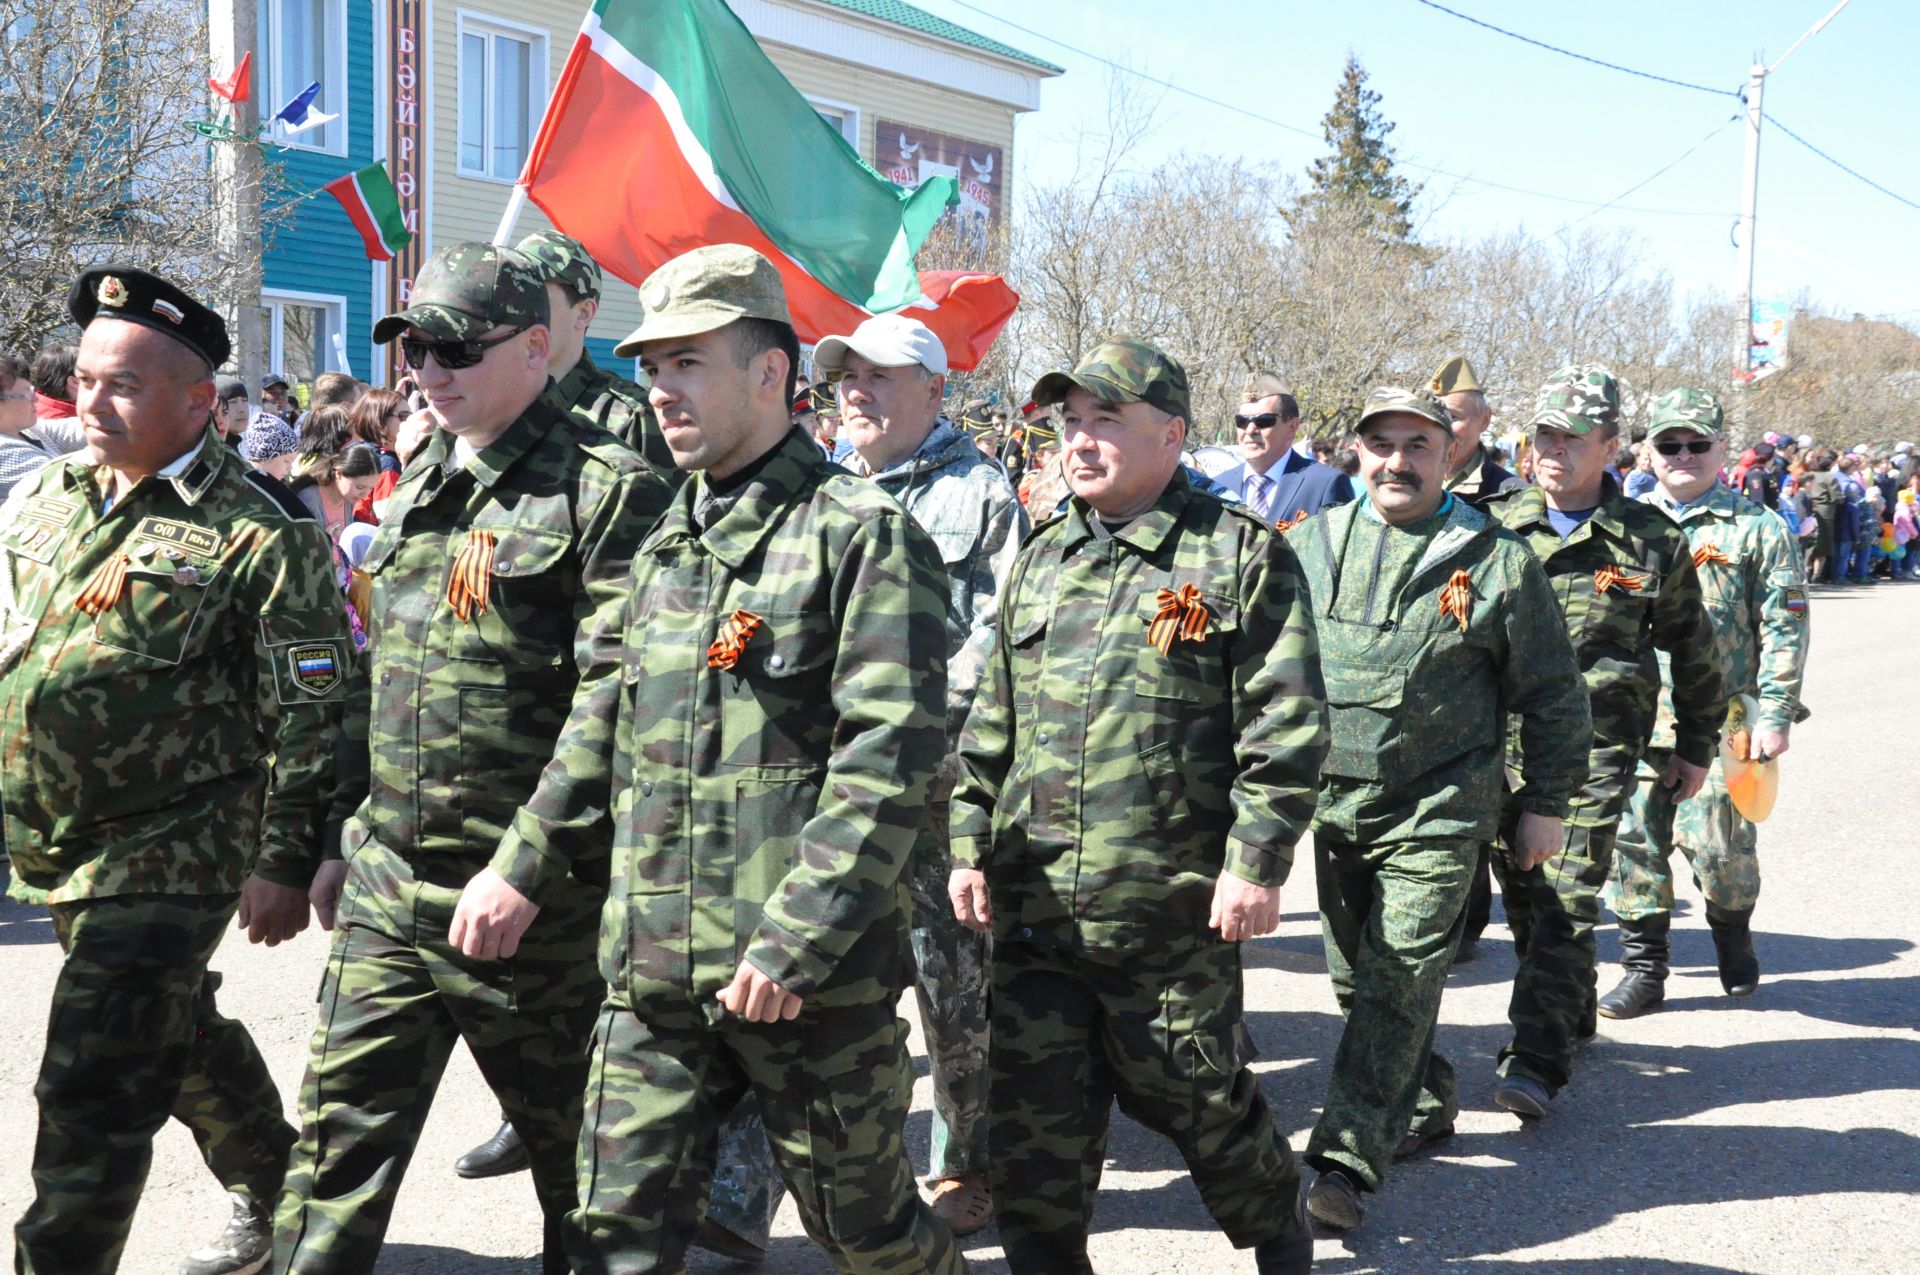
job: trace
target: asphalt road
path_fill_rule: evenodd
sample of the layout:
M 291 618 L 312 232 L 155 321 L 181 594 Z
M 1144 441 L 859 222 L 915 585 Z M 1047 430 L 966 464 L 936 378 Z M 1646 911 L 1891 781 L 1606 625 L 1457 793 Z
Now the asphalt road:
M 1920 1189 L 1920 963 L 1911 786 L 1920 668 L 1904 660 L 1920 627 L 1920 585 L 1815 592 L 1815 641 L 1806 698 L 1815 716 L 1795 732 L 1779 808 L 1760 833 L 1765 885 L 1756 925 L 1766 980 L 1751 1000 L 1722 997 L 1699 901 L 1690 888 L 1674 931 L 1676 966 L 1666 1010 L 1634 1022 L 1603 1024 L 1552 1119 L 1529 1129 L 1491 1104 L 1492 1059 L 1505 1038 L 1505 1004 L 1514 961 L 1497 922 L 1477 963 L 1456 970 L 1444 1005 L 1439 1044 L 1461 1072 L 1460 1135 L 1433 1155 L 1395 1170 L 1359 1232 L 1319 1242 L 1317 1269 L 1347 1275 L 1451 1271 L 1703 1275 L 1709 1272 L 1904 1272 L 1920 1270 L 1913 1194 Z M 450 1160 L 495 1127 L 496 1110 L 463 1051 L 443 1085 L 397 1209 L 379 1272 L 515 1275 L 537 1271 L 538 1217 L 525 1178 L 468 1184 L 451 1175 Z M 1246 997 L 1266 1096 L 1298 1148 L 1317 1114 L 1340 1024 L 1321 956 L 1309 854 L 1285 890 L 1282 931 L 1250 946 Z M 1101 1272 L 1251 1272 L 1251 1256 L 1233 1251 L 1209 1220 L 1171 1147 L 1117 1118 L 1091 1250 Z M 27 1204 L 34 1112 L 31 1094 L 58 955 L 43 914 L 0 903 L 0 982 L 15 1009 L 0 1040 L 0 1216 L 15 1218 Z M 214 962 L 226 974 L 222 1008 L 250 1024 L 289 1102 L 296 1096 L 326 944 L 315 930 L 272 952 L 229 940 Z M 226 1204 L 181 1127 L 163 1130 L 123 1270 L 162 1274 L 224 1223 Z M 832 1271 L 803 1235 L 789 1203 L 763 1272 L 793 1275 Z M 929 1094 L 922 1074 L 908 1136 L 918 1164 L 925 1164 Z M 991 1229 L 966 1245 L 976 1271 L 1004 1272 Z M 747 1269 L 696 1254 L 696 1273 Z M 1601 934 L 1602 960 L 1613 960 L 1617 941 L 1610 925 Z

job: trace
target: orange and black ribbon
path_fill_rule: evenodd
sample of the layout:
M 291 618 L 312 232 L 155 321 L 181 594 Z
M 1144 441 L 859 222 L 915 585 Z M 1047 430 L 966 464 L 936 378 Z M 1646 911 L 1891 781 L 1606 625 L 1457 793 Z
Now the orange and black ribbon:
M 493 534 L 487 531 L 475 530 L 469 532 L 466 542 L 454 560 L 447 587 L 447 599 L 457 617 L 464 622 L 488 611 L 493 558 L 496 544 Z
M 1465 569 L 1456 569 L 1440 593 L 1438 607 L 1441 614 L 1455 618 L 1462 632 L 1468 629 L 1472 603 L 1472 581 Z
M 1594 578 L 1594 590 L 1596 594 L 1603 594 L 1612 589 L 1618 589 L 1625 592 L 1637 592 L 1645 587 L 1645 576 L 1633 576 L 1616 565 L 1610 564 L 1596 571 Z
M 761 616 L 744 610 L 736 610 L 722 623 L 717 639 L 707 648 L 707 662 L 710 669 L 731 670 L 736 666 L 753 634 L 761 628 L 764 622 Z
M 119 599 L 124 589 L 130 560 L 126 554 L 115 554 L 101 565 L 75 600 L 76 609 L 91 616 L 97 616 L 113 607 Z
M 1310 515 L 1303 507 L 1297 511 L 1295 516 L 1291 518 L 1282 517 L 1275 520 L 1276 530 L 1283 533 L 1307 520 Z
M 1694 550 L 1692 557 L 1695 568 L 1700 568 L 1710 563 L 1725 565 L 1731 565 L 1730 560 L 1718 545 L 1708 544 Z
M 1164 588 L 1159 590 L 1156 597 L 1157 611 L 1148 628 L 1149 643 L 1164 655 L 1169 654 L 1175 639 L 1198 642 L 1205 638 L 1211 615 L 1194 584 L 1186 584 L 1177 592 Z

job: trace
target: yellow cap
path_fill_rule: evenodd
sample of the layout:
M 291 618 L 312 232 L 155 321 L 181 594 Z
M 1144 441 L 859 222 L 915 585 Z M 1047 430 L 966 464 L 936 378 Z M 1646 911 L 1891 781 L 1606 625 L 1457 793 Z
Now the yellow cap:
M 1466 391 L 1483 391 L 1473 367 L 1465 356 L 1454 356 L 1443 363 L 1430 382 L 1430 391 L 1437 396 L 1444 396 L 1452 393 Z

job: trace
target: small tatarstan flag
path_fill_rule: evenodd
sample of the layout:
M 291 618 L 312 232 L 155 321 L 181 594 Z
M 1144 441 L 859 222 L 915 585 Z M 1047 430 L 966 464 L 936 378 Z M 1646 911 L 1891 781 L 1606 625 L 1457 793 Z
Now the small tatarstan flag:
M 395 189 L 382 161 L 325 184 L 323 189 L 339 201 L 362 238 L 367 259 L 386 262 L 411 241 L 412 235 L 406 226 Z

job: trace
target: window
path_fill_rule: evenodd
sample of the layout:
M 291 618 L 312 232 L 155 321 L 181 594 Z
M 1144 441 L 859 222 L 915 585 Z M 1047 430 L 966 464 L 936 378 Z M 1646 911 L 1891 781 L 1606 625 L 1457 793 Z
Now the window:
M 811 97 L 807 99 L 822 119 L 835 128 L 849 145 L 858 150 L 860 141 L 859 132 L 860 115 L 858 107 L 847 104 Z
M 261 312 L 269 370 L 285 375 L 291 383 L 310 383 L 320 372 L 340 369 L 333 345 L 333 336 L 343 330 L 344 299 L 315 294 L 263 292 Z
M 458 101 L 459 172 L 512 183 L 524 167 L 546 100 L 546 36 L 538 31 L 461 12 L 459 27 Z
M 324 125 L 301 133 L 286 144 L 344 155 L 347 148 L 348 88 L 346 54 L 346 0 L 261 0 L 260 35 L 263 52 L 259 102 L 262 119 L 269 117 L 315 81 L 322 87 L 312 106 L 318 111 L 340 117 Z

